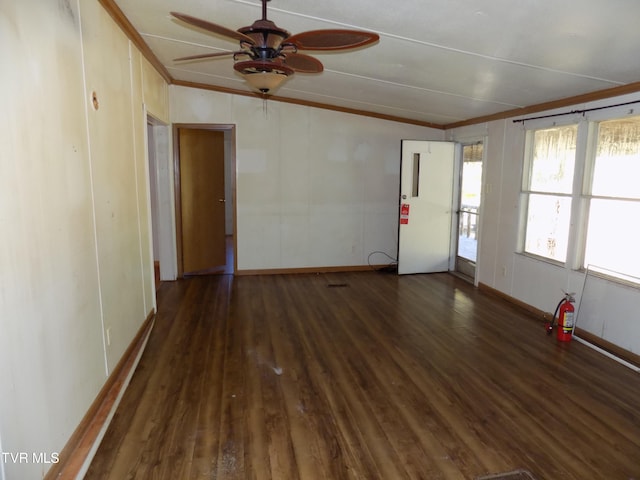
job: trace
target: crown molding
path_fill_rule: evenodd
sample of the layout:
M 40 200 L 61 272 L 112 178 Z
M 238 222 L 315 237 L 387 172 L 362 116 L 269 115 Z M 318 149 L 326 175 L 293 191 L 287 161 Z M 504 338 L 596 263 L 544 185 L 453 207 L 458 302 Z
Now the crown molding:
M 174 85 L 232 94 L 246 96 L 273 101 L 317 108 L 380 119 L 442 130 L 445 128 L 441 125 L 429 122 L 383 114 L 357 109 L 343 107 L 327 104 L 273 95 L 269 96 L 263 96 L 248 90 L 243 90 L 185 81 L 177 80 L 173 80 L 172 84 Z
M 140 51 L 142 54 L 152 65 L 164 79 L 168 83 L 172 83 L 173 79 L 169 72 L 159 60 L 144 40 L 117 5 L 114 0 L 98 0 L 102 6 Z
M 477 117 L 466 120 L 445 125 L 441 128 L 449 129 L 497 120 L 501 120 L 550 110 L 572 106 L 577 104 L 591 102 L 615 97 L 640 91 L 640 81 L 628 84 L 614 87 L 547 102 L 500 112 L 495 114 Z
M 438 124 L 430 122 L 355 109 L 315 102 L 276 96 L 267 97 L 270 101 L 274 101 L 305 106 L 380 119 L 430 128 L 445 130 L 471 125 L 521 116 L 598 100 L 601 100 L 640 91 L 640 81 L 629 84 L 533 105 L 509 110 L 488 115 L 476 117 L 448 124 Z M 165 80 L 169 84 L 258 98 L 265 98 L 260 95 L 247 90 L 234 89 L 212 85 L 183 81 L 174 79 L 126 17 L 114 0 L 97 0 L 110 15 L 151 64 Z

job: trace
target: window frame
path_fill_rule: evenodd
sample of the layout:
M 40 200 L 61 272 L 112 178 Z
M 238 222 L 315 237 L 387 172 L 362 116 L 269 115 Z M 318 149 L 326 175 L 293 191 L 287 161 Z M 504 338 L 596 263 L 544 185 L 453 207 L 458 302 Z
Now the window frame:
M 593 187 L 597 154 L 600 124 L 604 122 L 622 120 L 626 118 L 640 118 L 640 110 L 626 108 L 615 112 L 610 111 L 590 116 L 588 124 L 588 146 L 584 160 L 584 173 L 582 177 L 580 196 L 583 207 L 579 218 L 580 222 L 579 255 L 574 269 L 583 272 L 592 271 L 605 278 L 628 285 L 640 287 L 640 279 L 627 272 L 615 272 L 610 265 L 605 266 L 595 265 L 585 265 L 587 253 L 587 245 L 589 229 L 590 210 L 593 200 L 598 200 L 640 203 L 640 198 L 593 194 Z
M 575 205 L 579 200 L 575 187 L 576 173 L 578 166 L 578 157 L 580 150 L 580 143 L 581 121 L 571 115 L 561 121 L 536 122 L 530 126 L 525 126 L 525 143 L 522 179 L 520 190 L 520 212 L 518 242 L 518 253 L 532 258 L 558 266 L 574 265 L 575 261 L 572 246 L 574 215 Z M 531 186 L 534 159 L 535 137 L 537 131 L 563 127 L 576 126 L 576 151 L 574 161 L 574 168 L 571 191 L 567 193 L 558 191 L 552 192 L 533 190 Z M 529 206 L 531 195 L 539 195 L 556 198 L 570 198 L 570 209 L 567 242 L 567 250 L 564 262 L 559 260 L 527 251 L 526 246 Z
M 636 288 L 640 288 L 640 280 L 626 272 L 616 272 L 605 266 L 585 265 L 589 218 L 592 200 L 596 199 L 640 202 L 638 198 L 617 197 L 594 195 L 592 190 L 594 178 L 599 126 L 601 122 L 620 120 L 633 117 L 640 117 L 640 108 L 632 108 L 622 106 L 601 109 L 580 115 L 573 114 L 560 118 L 548 118 L 522 123 L 525 134 L 525 146 L 523 160 L 522 181 L 520 191 L 519 225 L 517 253 L 537 260 L 583 273 L 589 271 L 609 280 Z M 560 127 L 576 124 L 577 130 L 573 185 L 571 194 L 541 192 L 530 190 L 533 160 L 534 136 L 536 131 Z M 551 195 L 555 197 L 566 196 L 571 198 L 571 209 L 567 250 L 567 255 L 564 262 L 525 251 L 528 208 L 531 194 Z M 612 274 L 619 273 L 620 277 Z

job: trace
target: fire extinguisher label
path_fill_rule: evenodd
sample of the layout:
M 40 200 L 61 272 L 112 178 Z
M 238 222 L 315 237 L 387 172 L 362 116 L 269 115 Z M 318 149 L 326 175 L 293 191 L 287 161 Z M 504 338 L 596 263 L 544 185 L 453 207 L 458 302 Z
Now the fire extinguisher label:
M 571 329 L 573 327 L 574 323 L 574 313 L 572 312 L 566 311 L 568 312 L 565 312 L 563 327 Z

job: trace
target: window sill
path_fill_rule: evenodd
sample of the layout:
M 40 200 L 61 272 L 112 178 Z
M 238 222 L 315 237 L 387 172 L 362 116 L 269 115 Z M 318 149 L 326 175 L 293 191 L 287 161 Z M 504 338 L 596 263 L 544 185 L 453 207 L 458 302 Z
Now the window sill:
M 560 262 L 546 257 L 540 256 L 526 252 L 514 252 L 518 255 L 528 259 L 537 261 L 541 262 L 557 267 L 562 268 L 566 268 L 566 263 Z

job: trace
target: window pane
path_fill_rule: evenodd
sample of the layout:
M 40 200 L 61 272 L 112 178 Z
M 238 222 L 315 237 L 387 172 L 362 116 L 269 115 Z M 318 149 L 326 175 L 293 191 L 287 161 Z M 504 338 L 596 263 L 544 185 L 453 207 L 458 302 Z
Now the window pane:
M 525 244 L 526 252 L 562 262 L 566 260 L 571 208 L 571 199 L 567 197 L 560 197 L 549 195 L 530 194 L 529 198 Z
M 637 223 L 640 219 L 640 202 L 614 200 L 592 199 L 590 207 L 587 241 L 584 266 L 590 265 L 604 268 L 636 277 L 640 277 L 640 257 L 638 250 Z
M 640 144 L 640 117 L 602 122 L 599 124 L 598 139 L 593 178 L 592 191 L 593 195 L 632 198 L 640 198 Z
M 534 131 L 534 147 L 531 173 L 530 190 L 535 191 L 554 193 L 572 193 L 576 147 L 577 131 L 577 125 Z
M 480 143 L 480 145 L 463 146 L 463 160 L 462 177 L 461 194 L 462 200 L 461 202 L 463 206 L 470 206 L 479 207 L 481 200 L 481 190 L 482 170 L 483 166 L 482 159 L 482 153 L 483 147 Z

